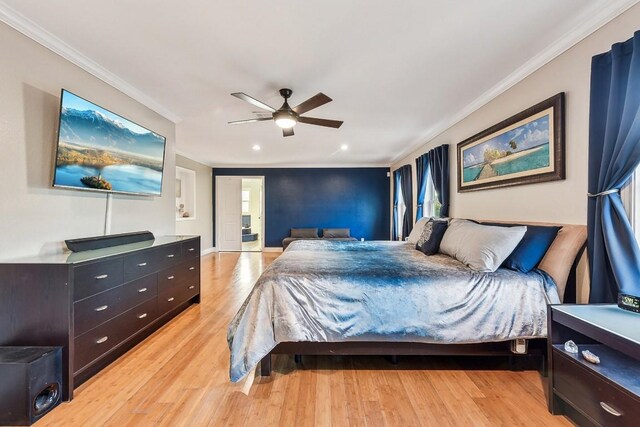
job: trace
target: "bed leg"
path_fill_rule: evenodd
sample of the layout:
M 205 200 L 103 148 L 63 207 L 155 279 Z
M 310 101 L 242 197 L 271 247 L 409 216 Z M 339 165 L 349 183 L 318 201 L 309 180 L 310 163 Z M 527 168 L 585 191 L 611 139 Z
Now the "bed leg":
M 390 357 L 389 355 L 390 363 L 393 365 L 397 365 L 399 363 L 398 360 L 398 356 L 396 355 L 391 355 Z
M 271 355 L 270 353 L 264 357 L 261 361 L 260 365 L 260 372 L 261 376 L 270 376 L 271 374 Z
M 302 362 L 302 355 L 298 354 L 295 354 L 294 357 L 294 362 L 297 364 L 301 364 Z

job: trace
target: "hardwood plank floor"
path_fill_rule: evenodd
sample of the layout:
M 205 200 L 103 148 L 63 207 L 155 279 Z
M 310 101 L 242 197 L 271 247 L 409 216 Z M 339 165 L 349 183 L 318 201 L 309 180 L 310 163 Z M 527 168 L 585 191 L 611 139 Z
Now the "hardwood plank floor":
M 256 377 L 247 395 L 243 393 L 243 384 L 233 384 L 228 380 L 229 355 L 226 339 L 227 325 L 244 300 L 261 272 L 277 257 L 278 253 L 222 253 L 205 256 L 202 261 L 202 303 L 191 307 L 78 389 L 72 402 L 62 404 L 39 422 L 38 426 L 327 426 L 424 426 L 571 425 L 565 418 L 551 416 L 546 409 L 542 379 L 536 371 L 511 372 L 480 365 L 477 361 L 465 359 L 410 357 L 400 358 L 399 365 L 392 365 L 383 357 L 305 357 L 297 368 L 291 356 L 274 357 L 274 374 L 267 378 Z

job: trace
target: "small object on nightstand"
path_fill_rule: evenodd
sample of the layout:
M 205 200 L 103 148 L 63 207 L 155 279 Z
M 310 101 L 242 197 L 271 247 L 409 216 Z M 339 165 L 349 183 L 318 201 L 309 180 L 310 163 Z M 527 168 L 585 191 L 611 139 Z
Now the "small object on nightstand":
M 574 341 L 570 340 L 564 343 L 564 348 L 566 352 L 573 354 L 577 354 L 579 350 L 577 345 L 576 345 Z
M 583 354 L 584 359 L 593 364 L 600 364 L 600 358 L 588 350 L 584 350 L 586 351 L 582 351 L 582 356 Z

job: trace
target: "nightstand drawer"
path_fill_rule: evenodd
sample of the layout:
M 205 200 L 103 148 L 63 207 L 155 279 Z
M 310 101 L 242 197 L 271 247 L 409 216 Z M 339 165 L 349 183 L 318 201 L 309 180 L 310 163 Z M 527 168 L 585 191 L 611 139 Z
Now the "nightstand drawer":
M 123 277 L 123 259 L 120 257 L 114 259 L 92 263 L 74 268 L 74 301 L 80 300 L 120 285 L 124 282 Z
M 640 401 L 620 389 L 609 382 L 591 372 L 566 356 L 560 351 L 553 349 L 553 371 L 554 391 L 575 408 L 581 411 L 599 425 L 607 426 L 611 425 L 622 426 L 637 426 L 640 418 Z

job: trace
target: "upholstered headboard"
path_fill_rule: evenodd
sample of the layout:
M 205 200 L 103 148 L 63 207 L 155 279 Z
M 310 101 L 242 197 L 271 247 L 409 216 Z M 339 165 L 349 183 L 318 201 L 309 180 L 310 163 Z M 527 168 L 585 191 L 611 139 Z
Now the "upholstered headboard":
M 567 287 L 570 278 L 575 281 L 575 272 L 574 270 L 585 247 L 587 238 L 587 229 L 586 225 L 581 225 L 537 222 L 523 221 L 506 221 L 502 220 L 494 221 L 490 222 L 503 223 L 510 223 L 527 225 L 556 226 L 562 227 L 549 249 L 538 266 L 538 268 L 544 271 L 552 277 L 557 285 L 560 297 L 563 301 Z M 575 287 L 570 286 L 572 292 L 575 292 Z M 481 222 L 489 222 L 482 219 Z

